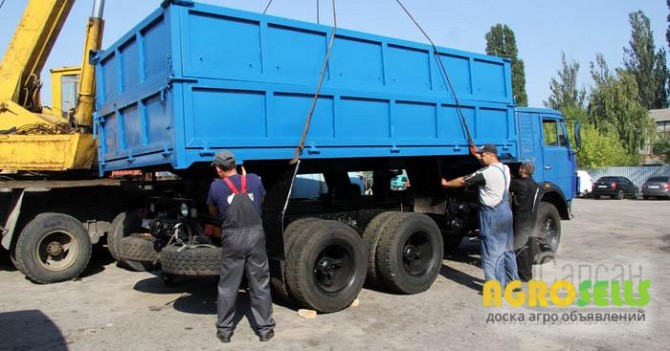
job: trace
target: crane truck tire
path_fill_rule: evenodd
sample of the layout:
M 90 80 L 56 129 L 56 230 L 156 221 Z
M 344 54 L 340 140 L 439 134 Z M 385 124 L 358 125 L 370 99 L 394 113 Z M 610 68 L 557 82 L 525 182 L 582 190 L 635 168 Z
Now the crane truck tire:
M 380 239 L 376 254 L 376 263 L 378 275 L 385 286 L 398 293 L 415 294 L 427 290 L 432 284 L 442 268 L 443 250 L 443 242 L 440 230 L 435 221 L 425 214 L 417 213 L 409 213 L 405 215 L 391 218 Z
M 152 263 L 157 262 L 159 258 L 159 252 L 155 248 L 154 241 L 141 237 L 129 236 L 121 239 L 121 247 L 120 258 L 125 261 L 134 261 Z
M 372 219 L 366 227 L 362 237 L 367 246 L 368 254 L 368 266 L 366 280 L 366 284 L 372 287 L 383 287 L 377 273 L 375 257 L 380 237 L 385 230 L 390 219 L 395 217 L 405 215 L 401 212 L 387 211 L 388 212 L 383 212 Z
M 132 211 L 127 212 L 123 212 L 116 216 L 111 225 L 111 231 L 107 239 L 108 249 L 113 258 L 115 258 L 119 265 L 134 271 L 153 271 L 155 258 L 150 261 L 144 262 L 123 258 L 125 251 L 122 246 L 124 243 L 123 238 L 128 237 L 133 233 L 141 230 L 141 219 Z M 147 252 L 144 256 L 157 255 L 152 244 L 150 248 L 143 248 Z M 136 252 L 138 249 L 134 247 L 127 251 Z M 134 245 L 134 242 L 128 245 Z M 134 254 L 133 257 L 138 256 Z
M 339 311 L 348 307 L 357 297 L 364 283 L 367 267 L 367 255 L 365 244 L 357 232 L 346 224 L 331 220 L 318 220 L 309 224 L 302 232 L 298 233 L 287 255 L 286 266 L 286 282 L 292 298 L 299 306 L 326 313 Z
M 92 251 L 92 245 L 88 233 L 81 223 L 75 218 L 65 214 L 55 213 L 43 213 L 38 215 L 24 227 L 19 236 L 16 246 L 16 258 L 17 268 L 31 280 L 37 283 L 45 284 L 63 281 L 78 277 L 85 269 L 90 259 Z

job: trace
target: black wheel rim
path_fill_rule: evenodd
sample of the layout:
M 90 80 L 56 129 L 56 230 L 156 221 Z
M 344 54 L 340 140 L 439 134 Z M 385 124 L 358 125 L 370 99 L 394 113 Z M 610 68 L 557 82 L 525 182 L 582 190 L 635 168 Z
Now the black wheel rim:
M 432 260 L 433 246 L 427 233 L 423 232 L 416 232 L 409 236 L 402 247 L 402 252 L 401 252 L 404 269 L 411 275 L 421 275 L 427 270 Z
M 355 271 L 355 265 L 353 251 L 351 247 L 335 243 L 327 246 L 318 254 L 314 264 L 314 278 L 317 285 L 321 290 L 331 293 L 338 292 L 348 287 L 353 280 Z

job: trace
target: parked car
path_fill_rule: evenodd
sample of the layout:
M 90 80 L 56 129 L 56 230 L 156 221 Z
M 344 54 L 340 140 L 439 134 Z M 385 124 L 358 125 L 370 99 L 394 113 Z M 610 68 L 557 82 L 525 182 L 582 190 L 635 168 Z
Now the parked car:
M 644 200 L 648 199 L 652 197 L 657 197 L 670 198 L 670 176 L 655 176 L 650 178 L 642 185 L 642 195 Z
M 593 187 L 594 182 L 588 172 L 584 170 L 577 170 L 577 179 L 578 183 L 577 188 L 578 193 L 576 194 L 580 197 L 589 197 Z
M 620 176 L 606 176 L 598 179 L 594 184 L 592 188 L 592 196 L 597 199 L 603 196 L 608 196 L 614 199 L 623 199 L 626 197 L 636 198 L 639 193 L 639 189 L 628 178 Z
M 391 189 L 395 191 L 399 191 L 406 190 L 410 185 L 410 184 L 409 180 L 407 176 L 408 175 L 402 174 L 395 177 L 391 180 Z

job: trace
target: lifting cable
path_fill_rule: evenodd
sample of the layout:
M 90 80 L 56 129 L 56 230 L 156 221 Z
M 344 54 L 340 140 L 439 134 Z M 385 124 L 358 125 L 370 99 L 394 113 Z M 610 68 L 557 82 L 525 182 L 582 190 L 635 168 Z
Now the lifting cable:
M 300 154 L 303 149 L 309 129 L 314 111 L 318 100 L 319 95 L 325 76 L 328 66 L 330 56 L 334 42 L 337 28 L 337 21 L 335 0 L 332 0 L 333 20 L 333 24 L 332 31 L 327 50 L 323 66 L 321 72 L 320 77 L 310 110 L 309 111 L 299 145 L 296 147 L 294 155 L 290 162 L 291 165 L 296 164 L 300 158 Z
M 269 1 L 264 10 L 263 12 L 264 16 L 272 3 L 273 1 L 274 0 L 269 0 Z
M 407 9 L 400 0 L 396 0 L 396 1 L 421 32 L 431 45 L 433 47 L 434 53 L 438 61 L 440 69 L 448 84 L 456 104 L 457 110 L 462 124 L 465 130 L 468 140 L 469 146 L 474 146 L 474 144 L 470 131 L 468 127 L 459 101 L 453 85 L 449 75 L 442 61 L 441 57 L 435 44 L 424 30 Z

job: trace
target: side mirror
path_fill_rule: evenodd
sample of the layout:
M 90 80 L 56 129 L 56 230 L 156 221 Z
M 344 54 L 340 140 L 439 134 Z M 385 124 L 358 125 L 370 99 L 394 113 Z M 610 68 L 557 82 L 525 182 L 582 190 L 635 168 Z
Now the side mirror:
M 581 128 L 581 125 L 579 121 L 576 121 L 574 125 L 574 138 L 576 146 L 576 147 L 578 150 L 582 148 Z

